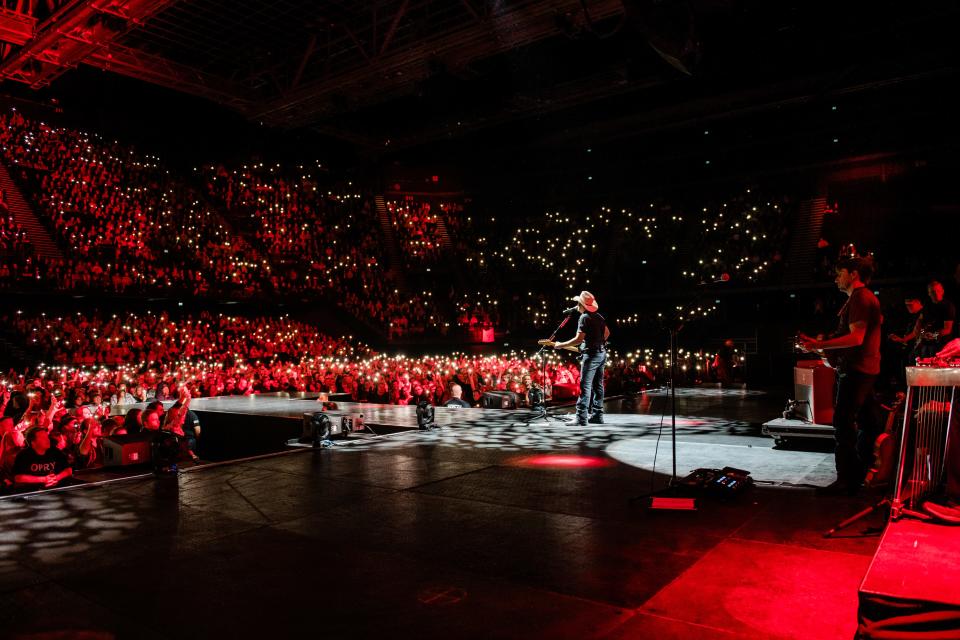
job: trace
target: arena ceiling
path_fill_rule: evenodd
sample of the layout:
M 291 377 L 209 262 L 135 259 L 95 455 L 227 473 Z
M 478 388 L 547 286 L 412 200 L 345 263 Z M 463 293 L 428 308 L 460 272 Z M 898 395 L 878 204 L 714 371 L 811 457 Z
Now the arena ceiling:
M 310 129 L 367 148 L 404 148 L 496 128 L 527 128 L 532 121 L 549 123 L 548 137 L 560 138 L 585 125 L 600 137 L 674 126 L 726 113 L 770 109 L 815 96 L 856 92 L 955 75 L 954 31 L 960 9 L 954 2 L 931 2 L 909 7 L 903 2 L 773 2 L 758 0 L 336 0 L 19 0 L 16 9 L 0 9 L 1 78 L 40 89 L 83 64 L 211 100 L 243 114 L 250 121 L 284 129 Z

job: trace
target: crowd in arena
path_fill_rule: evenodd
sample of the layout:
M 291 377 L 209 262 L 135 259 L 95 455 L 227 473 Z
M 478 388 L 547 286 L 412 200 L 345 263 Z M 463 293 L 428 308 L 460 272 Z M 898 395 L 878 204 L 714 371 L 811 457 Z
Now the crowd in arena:
M 30 253 L 29 240 L 26 233 L 10 211 L 6 198 L 5 192 L 0 188 L 0 253 Z
M 0 156 L 25 192 L 32 194 L 34 207 L 58 244 L 64 258 L 11 263 L 5 270 L 4 279 L 19 278 L 33 284 L 65 290 L 83 289 L 122 292 L 163 291 L 202 295 L 213 291 L 235 296 L 248 296 L 258 290 L 258 278 L 263 265 L 254 248 L 229 231 L 223 220 L 203 202 L 196 191 L 152 156 L 140 154 L 130 147 L 82 131 L 49 125 L 11 110 L 0 115 Z
M 702 234 L 696 248 L 697 264 L 690 269 L 690 277 L 711 280 L 725 273 L 750 284 L 761 284 L 778 280 L 782 274 L 788 237 L 793 220 L 793 203 L 788 199 L 765 196 L 754 189 L 749 188 L 737 196 L 721 203 L 703 207 L 700 219 Z
M 606 273 L 609 283 L 638 286 L 667 279 L 695 281 L 730 272 L 745 284 L 771 282 L 782 265 L 793 210 L 788 200 L 767 197 L 750 188 L 735 198 L 706 207 L 680 206 L 658 201 L 640 209 L 602 207 L 590 213 L 550 213 L 507 226 L 492 215 L 482 221 L 456 200 L 409 196 L 385 201 L 404 264 L 397 268 L 436 266 L 447 248 L 457 257 L 461 280 L 415 293 L 390 276 L 383 235 L 369 196 L 331 185 L 321 166 L 246 163 L 202 165 L 191 178 L 132 148 L 79 130 L 49 125 L 12 110 L 0 114 L 1 156 L 33 203 L 62 250 L 63 258 L 0 259 L 0 286 L 122 293 L 142 292 L 238 297 L 325 296 L 396 341 L 427 335 L 446 336 L 453 330 L 475 341 L 518 324 L 544 326 L 553 311 L 551 289 L 575 283 L 586 286 Z M 517 277 L 537 284 L 538 300 L 521 299 L 506 314 L 489 299 L 509 300 Z M 22 231 L 6 216 L 0 227 L 0 254 L 13 244 L 23 248 Z M 479 288 L 486 297 L 466 296 L 455 288 Z M 629 270 L 620 263 L 631 260 L 631 282 L 619 282 Z M 695 225 L 697 208 L 703 210 L 701 225 Z
M 24 370 L 9 370 L 0 383 L 0 426 L 3 432 L 0 444 L 0 480 L 5 488 L 18 484 L 54 486 L 67 477 L 18 480 L 18 457 L 40 455 L 30 447 L 45 442 L 69 463 L 56 471 L 88 469 L 103 463 L 102 437 L 166 429 L 190 442 L 188 453 L 194 457 L 200 430 L 190 435 L 197 418 L 186 411 L 189 398 L 283 392 L 327 392 L 349 401 L 400 404 L 464 402 L 465 406 L 479 406 L 485 391 L 513 391 L 519 405 L 525 404 L 531 387 L 542 389 L 548 398 L 570 399 L 576 395 L 579 371 L 574 361 L 550 352 L 544 361 L 532 359 L 532 354 L 472 355 L 461 354 L 413 357 L 382 355 L 360 346 L 350 337 L 333 339 L 310 325 L 285 318 L 246 318 L 205 313 L 174 318 L 165 313 L 107 315 L 75 313 L 56 317 L 18 312 L 1 320 L 46 364 Z M 637 390 L 655 381 L 655 372 L 640 355 L 614 360 L 606 375 L 612 390 Z M 178 401 L 168 416 L 164 417 L 163 401 Z M 147 408 L 123 406 L 147 402 Z
M 446 220 L 456 219 L 456 215 L 463 207 L 450 203 L 441 203 L 437 204 L 424 200 L 418 200 L 412 197 L 402 201 L 387 200 L 385 204 L 395 233 L 400 244 L 407 267 L 420 267 L 436 263 L 445 251 Z
M 517 226 L 473 219 L 459 202 L 410 198 L 385 203 L 407 270 L 430 270 L 450 250 L 464 262 L 458 279 L 414 293 L 404 289 L 381 261 L 386 254 L 383 233 L 368 195 L 323 188 L 319 169 L 252 163 L 237 166 L 209 165 L 188 178 L 148 154 L 84 131 L 46 124 L 11 110 L 0 115 L 0 157 L 60 248 L 63 258 L 33 256 L 22 230 L 0 201 L 0 286 L 83 292 L 240 297 L 325 296 L 395 340 L 460 331 L 476 342 L 493 342 L 497 331 L 516 322 L 552 323 L 552 305 L 560 301 L 548 287 L 530 286 L 524 297 L 510 281 L 521 272 L 525 283 L 552 283 L 555 290 L 585 284 L 625 254 L 678 268 L 695 253 L 718 258 L 692 268 L 702 278 L 717 269 L 744 269 L 760 282 L 779 258 L 788 223 L 778 202 L 759 207 L 746 197 L 724 206 L 728 222 L 692 233 L 681 212 L 663 204 L 639 215 L 625 208 L 580 215 L 548 213 L 544 224 Z M 188 453 L 195 457 L 200 428 L 187 409 L 190 398 L 284 392 L 327 392 L 352 401 L 400 404 L 460 402 L 477 407 L 487 391 L 510 391 L 522 405 L 533 387 L 542 389 L 548 399 L 573 399 L 580 373 L 572 358 L 550 352 L 545 364 L 528 354 L 422 356 L 415 358 L 377 354 L 351 338 L 333 339 L 309 324 L 282 317 L 241 317 L 203 312 L 198 315 L 144 312 L 35 314 L 6 310 L 4 327 L 40 365 L 8 372 L 1 384 L 0 483 L 56 486 L 76 470 L 98 466 L 103 460 L 102 437 L 148 430 L 173 432 L 189 443 Z M 610 391 L 635 391 L 664 380 L 666 355 L 649 350 L 612 357 L 605 373 Z M 688 352 L 681 355 L 683 376 L 692 380 L 711 378 L 712 355 Z M 48 455 L 58 457 L 52 474 L 24 479 L 18 459 Z M 149 403 L 149 410 L 124 408 L 130 403 Z M 164 418 L 163 401 L 178 403 Z
M 160 294 L 219 295 L 243 297 L 290 294 L 316 296 L 336 292 L 335 301 L 356 316 L 385 330 L 398 314 L 410 319 L 406 298 L 398 294 L 380 260 L 384 253 L 370 201 L 359 194 L 336 194 L 318 189 L 318 179 L 299 166 L 291 172 L 257 164 L 230 171 L 220 164 L 200 172 L 206 193 L 198 193 L 187 179 L 161 164 L 158 158 L 139 154 L 133 149 L 78 130 L 48 125 L 11 110 L 0 115 L 0 145 L 3 159 L 26 193 L 33 194 L 35 206 L 61 249 L 63 258 L 26 257 L 0 260 L 0 286 L 129 293 L 147 290 Z M 0 228 L 3 240 L 23 237 L 7 215 Z M 414 327 L 427 325 L 413 317 Z
M 517 226 L 501 224 L 496 215 L 468 224 L 476 241 L 457 247 L 463 259 L 462 270 L 473 275 L 490 297 L 504 299 L 517 290 L 519 284 L 551 280 L 569 288 L 603 282 L 608 286 L 640 291 L 670 283 L 688 287 L 727 274 L 741 286 L 774 283 L 781 276 L 795 209 L 790 199 L 772 197 L 750 188 L 719 203 L 680 205 L 658 200 L 638 208 L 602 206 L 591 212 L 570 212 L 548 211 Z M 540 287 L 536 294 L 532 291 L 517 303 L 524 312 L 517 320 L 540 327 L 547 326 L 563 302 L 548 294 L 552 289 Z M 468 310 L 468 317 L 488 315 L 495 325 L 500 311 L 487 307 Z M 476 298 L 469 304 L 482 305 Z

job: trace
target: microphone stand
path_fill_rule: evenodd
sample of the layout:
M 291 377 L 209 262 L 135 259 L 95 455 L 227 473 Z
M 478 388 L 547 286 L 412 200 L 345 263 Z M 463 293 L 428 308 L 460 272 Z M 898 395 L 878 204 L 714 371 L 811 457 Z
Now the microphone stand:
M 684 305 L 678 311 L 669 321 L 670 383 L 671 434 L 673 463 L 671 478 L 667 486 L 672 487 L 677 485 L 676 443 L 676 395 L 675 391 L 677 383 L 677 336 L 684 326 L 683 316 L 699 302 L 704 293 L 702 286 L 716 283 L 729 281 L 729 275 L 725 274 L 720 278 L 710 281 L 700 281 L 693 297 Z
M 678 310 L 676 314 L 668 321 L 670 370 L 670 401 L 671 423 L 672 463 L 672 473 L 667 487 L 675 487 L 677 483 L 676 428 L 676 397 L 677 375 L 677 336 L 684 326 L 683 316 L 688 307 L 692 307 L 700 298 L 699 290 L 692 300 Z
M 521 422 L 528 424 L 533 421 L 539 419 L 559 421 L 563 422 L 563 419 L 555 416 L 549 415 L 546 408 L 546 397 L 545 393 L 546 379 L 546 355 L 547 345 L 541 345 L 541 347 L 534 356 L 534 358 L 540 357 L 541 369 L 541 391 L 543 398 L 543 404 L 541 409 L 536 415 L 523 419 Z M 571 316 L 568 313 L 558 325 L 553 332 L 548 340 L 552 343 L 559 332 L 569 321 Z
M 692 298 L 678 310 L 668 321 L 670 366 L 669 370 L 670 384 L 671 441 L 672 451 L 672 472 L 665 491 L 670 491 L 678 487 L 677 467 L 676 406 L 677 366 L 677 338 L 685 323 L 683 316 L 699 302 L 704 293 L 703 285 L 714 284 L 720 282 L 728 282 L 729 276 L 725 276 L 717 280 L 700 282 Z M 656 491 L 652 493 L 631 498 L 630 502 L 649 497 L 653 498 L 649 508 L 656 509 L 685 510 L 696 510 L 695 499 L 679 497 L 659 498 L 655 497 Z

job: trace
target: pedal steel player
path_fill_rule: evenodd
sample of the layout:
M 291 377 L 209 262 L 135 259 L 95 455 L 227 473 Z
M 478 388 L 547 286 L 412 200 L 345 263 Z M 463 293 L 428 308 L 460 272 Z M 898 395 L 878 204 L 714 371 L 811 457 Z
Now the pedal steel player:
M 577 304 L 577 310 L 581 313 L 578 323 L 576 336 L 567 341 L 553 344 L 554 350 L 574 346 L 580 346 L 581 358 L 580 391 L 576 407 L 576 425 L 585 426 L 589 423 L 603 424 L 603 406 L 604 390 L 603 371 L 606 359 L 605 345 L 610 333 L 604 318 L 598 312 L 598 305 L 595 296 L 587 291 L 582 291 L 579 295 L 572 298 Z

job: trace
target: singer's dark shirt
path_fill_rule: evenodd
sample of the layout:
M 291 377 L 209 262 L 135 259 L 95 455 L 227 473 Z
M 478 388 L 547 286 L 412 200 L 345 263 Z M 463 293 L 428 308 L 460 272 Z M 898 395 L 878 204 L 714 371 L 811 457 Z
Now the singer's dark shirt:
M 577 332 L 585 334 L 585 339 L 581 346 L 582 350 L 588 353 L 596 353 L 604 350 L 604 339 L 605 319 L 598 313 L 593 313 L 585 312 L 579 317 Z
M 923 329 L 930 332 L 942 332 L 944 323 L 949 321 L 952 322 L 956 320 L 956 311 L 954 305 L 948 300 L 945 299 L 938 303 L 928 302 L 924 307 L 922 313 L 923 325 Z M 936 341 L 939 345 L 945 345 L 956 332 L 956 328 L 952 328 L 951 333 L 939 335 Z
M 880 347 L 880 338 L 882 318 L 879 301 L 870 289 L 865 286 L 854 289 L 840 313 L 841 321 L 840 327 L 843 334 L 848 333 L 850 324 L 861 322 L 865 323 L 865 333 L 863 342 L 860 346 L 852 347 L 844 350 L 843 357 L 843 369 L 853 370 L 870 375 L 875 375 L 879 373 L 881 360 Z

